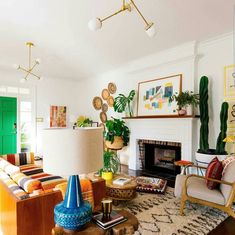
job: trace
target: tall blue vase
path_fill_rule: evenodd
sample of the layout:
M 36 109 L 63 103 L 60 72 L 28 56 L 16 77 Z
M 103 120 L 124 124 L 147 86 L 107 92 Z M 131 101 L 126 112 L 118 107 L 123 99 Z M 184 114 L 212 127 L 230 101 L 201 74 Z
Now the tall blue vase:
M 64 201 L 55 206 L 54 211 L 54 219 L 56 224 L 68 230 L 77 230 L 81 228 L 87 223 L 91 220 L 92 211 L 92 207 L 91 206 L 88 202 L 84 202 L 82 196 L 80 183 L 79 176 L 77 175 L 73 175 L 69 177 L 69 179 L 68 184 Z

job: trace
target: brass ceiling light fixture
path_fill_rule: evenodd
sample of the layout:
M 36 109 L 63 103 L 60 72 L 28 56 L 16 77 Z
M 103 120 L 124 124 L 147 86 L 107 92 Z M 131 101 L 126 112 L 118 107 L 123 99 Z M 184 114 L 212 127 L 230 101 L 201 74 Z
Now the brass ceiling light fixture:
M 134 10 L 135 8 L 137 12 L 143 20 L 145 24 L 145 30 L 147 34 L 149 37 L 153 37 L 155 34 L 155 30 L 154 25 L 152 22 L 148 22 L 138 8 L 135 3 L 134 0 L 129 0 L 128 4 L 126 1 L 127 0 L 123 0 L 123 3 L 121 9 L 110 15 L 102 19 L 98 18 L 91 19 L 88 24 L 89 29 L 93 31 L 95 31 L 99 29 L 101 29 L 102 25 L 103 22 L 112 17 L 122 12 L 127 11 L 131 12 L 133 6 Z
M 24 68 L 23 66 L 19 65 L 14 65 L 14 67 L 15 69 L 24 71 L 26 73 L 25 77 L 20 80 L 22 82 L 24 82 L 28 80 L 29 79 L 29 75 L 31 75 L 35 77 L 39 80 L 42 80 L 42 77 L 37 75 L 34 72 L 33 74 L 33 69 L 38 65 L 39 65 L 41 61 L 40 60 L 39 58 L 37 59 L 33 62 L 31 60 L 31 50 L 34 45 L 32 42 L 26 42 L 26 46 L 28 46 L 29 50 L 29 63 L 28 68 Z

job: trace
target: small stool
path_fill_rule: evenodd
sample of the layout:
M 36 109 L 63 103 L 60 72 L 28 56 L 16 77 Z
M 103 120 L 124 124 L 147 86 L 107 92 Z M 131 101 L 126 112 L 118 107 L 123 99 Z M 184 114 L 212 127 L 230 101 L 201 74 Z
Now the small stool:
M 173 163 L 177 166 L 183 167 L 182 168 L 181 173 L 182 175 L 186 175 L 186 170 L 188 166 L 190 166 L 194 165 L 194 163 L 190 161 L 180 160 L 181 161 L 176 161 Z

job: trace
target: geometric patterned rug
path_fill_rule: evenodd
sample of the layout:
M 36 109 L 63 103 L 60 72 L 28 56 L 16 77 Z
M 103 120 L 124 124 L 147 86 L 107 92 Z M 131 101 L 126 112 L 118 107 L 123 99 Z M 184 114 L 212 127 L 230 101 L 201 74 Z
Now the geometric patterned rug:
M 180 200 L 175 198 L 173 194 L 173 188 L 168 187 L 165 194 L 159 194 L 137 193 L 137 197 L 131 201 L 121 202 L 118 206 L 114 206 L 114 209 L 126 209 L 137 217 L 140 223 L 139 228 L 135 235 L 205 235 L 215 228 L 223 221 L 228 217 L 228 215 L 219 210 L 209 207 L 204 206 L 197 204 L 187 202 L 184 210 L 186 216 L 180 216 L 179 212 L 180 204 Z

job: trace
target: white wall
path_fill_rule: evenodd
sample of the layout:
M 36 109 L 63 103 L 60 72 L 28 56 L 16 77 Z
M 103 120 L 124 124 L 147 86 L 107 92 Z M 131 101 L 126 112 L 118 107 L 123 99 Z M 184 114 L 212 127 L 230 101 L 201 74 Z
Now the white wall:
M 106 88 L 109 82 L 114 82 L 117 86 L 117 91 L 116 95 L 120 93 L 128 94 L 131 89 L 137 89 L 139 82 L 181 73 L 183 74 L 183 90 L 193 90 L 197 92 L 200 78 L 201 76 L 205 75 L 209 77 L 210 89 L 210 143 L 210 147 L 214 149 L 219 129 L 219 118 L 220 106 L 223 100 L 223 72 L 224 66 L 229 65 L 233 63 L 233 35 L 232 33 L 198 43 L 194 42 L 189 43 L 161 52 L 157 54 L 148 56 L 132 62 L 123 67 L 118 69 L 87 80 L 79 83 L 79 91 L 78 98 L 83 101 L 78 105 L 79 113 L 91 117 L 95 120 L 99 120 L 99 112 L 92 107 L 92 100 L 94 96 L 101 96 L 101 92 L 103 88 Z M 198 145 L 198 136 L 199 122 L 198 120 L 193 135 L 193 150 L 197 151 Z M 108 119 L 112 116 L 119 117 L 124 116 L 114 113 L 111 108 L 108 113 Z
M 78 81 L 71 81 L 67 80 L 46 78 L 42 81 L 38 81 L 32 78 L 27 82 L 23 84 L 19 82 L 21 77 L 20 71 L 0 70 L 0 85 L 7 85 L 24 87 L 28 87 L 34 91 L 34 95 L 32 99 L 35 108 L 33 115 L 34 119 L 33 121 L 35 126 L 36 144 L 35 150 L 38 154 L 42 154 L 41 137 L 41 129 L 49 127 L 50 105 L 63 105 L 67 106 L 67 124 L 70 128 L 75 120 L 72 120 L 78 116 L 78 109 L 80 101 L 77 96 L 78 92 Z M 36 118 L 43 118 L 43 122 L 36 122 Z
M 219 129 L 219 115 L 220 105 L 223 100 L 223 67 L 233 63 L 233 39 L 231 34 L 226 35 L 203 42 L 198 43 L 192 42 L 152 55 L 130 62 L 123 67 L 95 77 L 79 82 L 46 78 L 40 82 L 30 82 L 25 85 L 35 88 L 36 92 L 36 108 L 35 117 L 43 117 L 44 123 L 37 123 L 37 151 L 41 153 L 40 136 L 40 132 L 42 128 L 49 126 L 49 105 L 66 105 L 68 108 L 68 119 L 72 116 L 86 115 L 94 120 L 99 121 L 99 112 L 94 109 L 92 105 L 93 96 L 101 96 L 102 89 L 107 87 L 109 82 L 114 82 L 117 86 L 117 91 L 116 95 L 120 93 L 128 94 L 130 90 L 135 89 L 137 90 L 138 82 L 171 75 L 181 73 L 183 74 L 183 89 L 198 91 L 199 78 L 203 75 L 209 76 L 210 82 L 210 139 L 211 147 L 214 147 Z M 13 72 L 9 70 L 0 69 L 0 85 L 21 84 L 17 81 L 20 79 L 19 71 Z M 118 115 L 110 108 L 108 114 L 108 119 L 112 116 L 123 116 L 122 114 Z M 194 149 L 198 148 L 198 140 L 197 133 L 195 130 L 194 141 Z

